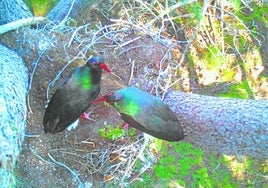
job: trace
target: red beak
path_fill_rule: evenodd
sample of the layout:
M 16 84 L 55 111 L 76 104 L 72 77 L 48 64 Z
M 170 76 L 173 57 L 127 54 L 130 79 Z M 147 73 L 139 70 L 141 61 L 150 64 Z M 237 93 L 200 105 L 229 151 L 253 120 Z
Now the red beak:
M 90 102 L 95 103 L 102 102 L 106 101 L 106 97 L 105 96 L 100 98 L 99 98 L 92 101 Z
M 111 95 L 109 92 L 108 94 L 107 94 L 102 97 L 96 99 L 92 101 L 90 101 L 94 104 L 95 103 L 102 102 L 106 102 L 107 101 L 107 97 Z M 113 102 L 107 102 L 111 105 L 112 105 L 115 103 Z
M 111 73 L 111 71 L 106 64 L 102 63 L 101 63 L 99 67 L 102 69 L 103 69 L 109 73 Z

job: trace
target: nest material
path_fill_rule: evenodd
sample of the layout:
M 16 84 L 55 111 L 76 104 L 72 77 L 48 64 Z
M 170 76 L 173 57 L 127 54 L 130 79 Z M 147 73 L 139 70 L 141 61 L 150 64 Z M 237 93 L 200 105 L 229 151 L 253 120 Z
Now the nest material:
M 54 24 L 46 24 L 37 30 L 33 30 L 28 28 L 23 29 L 23 34 L 17 41 L 21 44 L 22 55 L 26 60 L 27 66 L 31 73 L 30 80 L 30 85 L 31 91 L 29 99 L 29 110 L 31 114 L 29 117 L 28 136 L 31 134 L 36 134 L 36 130 L 42 130 L 42 111 L 44 108 L 46 99 L 49 99 L 54 90 L 75 66 L 83 64 L 92 55 L 97 54 L 103 56 L 106 62 L 116 76 L 112 75 L 108 76 L 104 75 L 101 94 L 115 90 L 119 86 L 134 84 L 147 91 L 162 97 L 169 87 L 177 83 L 170 77 L 179 64 L 172 56 L 172 52 L 179 49 L 177 42 L 166 37 L 143 26 L 120 20 L 111 25 L 107 26 L 96 25 L 94 32 L 89 25 L 84 25 L 77 28 L 67 27 L 58 28 L 54 30 Z M 49 138 L 42 142 L 42 135 L 39 136 L 37 145 L 31 150 L 35 156 L 39 156 L 34 160 L 43 158 L 44 161 L 51 162 L 61 166 L 70 171 L 77 181 L 81 186 L 89 182 L 84 179 L 90 174 L 93 175 L 100 174 L 100 180 L 106 182 L 110 180 L 116 180 L 119 184 L 124 185 L 136 180 L 144 171 L 152 166 L 155 156 L 146 146 L 141 139 L 135 141 L 127 138 L 117 142 L 111 143 L 105 147 L 99 146 L 96 140 L 97 148 L 82 155 L 77 149 L 64 146 L 57 146 L 57 148 L 64 148 L 65 155 L 62 155 L 62 149 L 59 149 L 55 157 L 55 149 L 47 148 L 47 154 L 44 154 L 45 150 L 40 150 L 36 147 L 46 148 L 46 145 L 37 146 L 49 142 L 53 142 Z M 34 104 L 38 100 L 40 103 L 42 110 Z M 138 170 L 136 166 L 137 161 L 142 164 Z M 81 166 L 88 169 L 85 171 L 81 170 Z M 120 121 L 120 117 L 111 117 Z M 76 166 L 74 161 L 79 163 L 80 167 Z M 25 44 L 27 44 L 27 50 L 23 49 Z M 140 154 L 142 146 L 144 153 Z M 103 158 L 99 159 L 95 156 L 100 156 Z M 117 158 L 111 160 L 111 156 Z M 73 154 L 67 156 L 66 153 Z M 99 124 L 103 121 L 98 120 Z M 87 134 L 93 134 L 91 131 Z

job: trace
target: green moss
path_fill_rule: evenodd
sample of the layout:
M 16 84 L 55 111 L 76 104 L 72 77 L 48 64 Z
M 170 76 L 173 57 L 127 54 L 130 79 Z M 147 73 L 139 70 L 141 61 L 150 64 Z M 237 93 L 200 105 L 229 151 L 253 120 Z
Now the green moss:
M 173 156 L 167 156 L 165 157 L 160 159 L 157 165 L 154 166 L 154 168 L 155 174 L 157 178 L 168 178 L 168 179 L 172 178 L 176 178 L 176 176 L 178 168 L 173 164 L 175 159 L 175 157 Z
M 154 187 L 155 183 L 155 176 L 150 173 L 144 173 L 141 175 L 141 179 L 142 177 L 143 181 L 136 181 L 134 185 L 130 186 L 131 187 L 139 188 L 142 187 Z
M 204 158 L 203 152 L 199 149 L 191 144 L 182 142 L 176 143 L 169 143 L 165 142 L 161 151 L 161 156 L 158 161 L 153 168 L 153 172 L 144 173 L 141 177 L 143 180 L 143 182 L 138 182 L 134 185 L 129 187 L 137 187 L 145 185 L 151 187 L 177 187 L 181 186 L 192 187 L 204 187 L 208 188 L 219 187 L 238 187 L 236 183 L 232 183 L 233 179 L 228 169 L 223 167 L 225 163 L 222 157 L 220 159 L 212 155 L 208 158 Z
M 251 159 L 246 158 L 245 160 L 238 163 L 234 162 L 235 157 L 226 158 L 225 155 L 211 154 L 205 154 L 198 148 L 191 144 L 183 142 L 173 143 L 163 142 L 161 148 L 158 162 L 153 167 L 150 171 L 144 172 L 141 176 L 142 181 L 137 181 L 127 187 L 181 187 L 179 186 L 188 187 L 200 187 L 212 188 L 216 187 L 229 188 L 239 188 L 242 184 L 248 187 L 258 187 L 256 182 L 262 182 L 261 176 L 256 176 L 256 172 L 260 169 L 256 166 L 260 166 L 262 173 L 265 174 L 264 170 L 267 174 L 267 160 L 262 166 Z M 237 169 L 235 172 L 239 174 L 249 174 L 243 178 L 245 179 L 237 179 L 233 173 L 232 169 Z M 241 165 L 236 168 L 236 164 Z

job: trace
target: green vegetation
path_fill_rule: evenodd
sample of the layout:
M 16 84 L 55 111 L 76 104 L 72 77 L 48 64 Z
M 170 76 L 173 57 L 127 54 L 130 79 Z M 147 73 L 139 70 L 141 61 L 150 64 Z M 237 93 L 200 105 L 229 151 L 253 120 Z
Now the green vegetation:
M 224 97 L 248 99 L 249 98 L 267 98 L 267 90 L 268 76 L 262 74 L 265 68 L 264 55 L 260 53 L 261 45 L 266 42 L 264 34 L 260 34 L 260 27 L 268 27 L 268 5 L 256 0 L 250 2 L 237 0 L 231 1 L 214 1 L 209 3 L 204 11 L 204 1 L 193 2 L 189 0 L 179 1 L 175 0 L 167 1 L 124 1 L 122 20 L 136 20 L 128 26 L 135 28 L 134 24 L 143 29 L 148 28 L 152 29 L 146 35 L 152 34 L 159 42 L 165 36 L 182 42 L 179 50 L 175 49 L 173 54 L 168 54 L 176 65 L 174 72 L 178 73 L 174 79 L 183 80 L 191 80 L 194 84 L 194 92 L 198 93 L 202 88 L 209 88 L 208 95 L 216 93 L 213 84 L 230 83 L 229 89 L 223 87 L 216 95 Z M 268 160 L 258 161 L 251 158 L 240 156 L 229 156 L 220 154 L 208 153 L 193 145 L 185 142 L 171 143 L 156 139 L 147 146 L 155 155 L 157 160 L 152 167 L 140 175 L 139 179 L 127 186 L 132 187 L 186 187 L 197 188 L 201 187 L 208 188 L 221 187 L 225 188 L 248 187 L 268 187 Z M 129 136 L 134 139 L 136 135 L 136 129 L 122 129 L 119 125 L 115 126 L 108 125 L 99 131 L 100 136 L 108 140 L 113 141 Z M 36 15 L 45 15 L 59 1 L 24 0 Z M 138 158 L 134 166 L 139 170 L 143 164 Z M 176 87 L 186 91 L 191 91 L 191 87 L 180 86 Z M 97 33 L 99 26 L 93 24 Z M 184 35 L 185 39 L 181 40 L 180 32 Z M 183 52 L 187 58 L 181 60 Z M 167 66 L 164 61 L 163 66 Z M 180 61 L 184 63 L 178 65 Z M 121 160 L 126 160 L 127 156 Z
M 164 142 L 159 154 L 159 159 L 155 165 L 154 165 L 152 170 L 141 175 L 142 181 L 138 181 L 128 187 L 142 187 L 146 186 L 151 187 L 194 187 L 192 188 L 198 187 L 215 188 L 213 187 L 234 188 L 244 185 L 246 185 L 253 188 L 261 178 L 256 174 L 259 174 L 267 172 L 267 161 L 264 163 L 258 162 L 248 158 L 241 160 L 236 157 L 223 155 L 219 156 L 216 154 L 207 154 L 191 144 L 183 142 L 173 143 Z
M 186 36 L 192 44 L 187 55 L 187 67 L 193 72 L 195 77 L 190 79 L 195 80 L 199 88 L 207 87 L 211 90 L 204 94 L 216 94 L 213 91 L 215 83 L 229 83 L 229 88 L 223 87 L 216 95 L 224 97 L 248 99 L 249 98 L 261 96 L 260 92 L 261 86 L 267 89 L 267 82 L 268 78 L 264 76 L 260 76 L 264 68 L 264 64 L 262 56 L 260 53 L 260 43 L 263 42 L 257 23 L 261 23 L 267 27 L 268 13 L 268 6 L 257 2 L 248 5 L 253 9 L 249 12 L 240 0 L 229 1 L 225 10 L 215 4 L 210 4 L 207 15 L 202 15 L 202 9 L 204 4 L 197 2 L 186 4 L 190 1 L 183 1 L 186 5 L 173 9 L 179 3 L 176 1 L 170 1 L 165 5 L 159 1 L 154 1 L 154 3 L 141 4 L 147 11 L 150 7 L 154 11 L 155 15 L 147 13 L 146 19 L 141 21 L 152 23 L 157 27 L 159 15 L 166 19 L 168 32 L 173 33 L 177 33 L 179 28 L 183 28 Z M 127 187 L 135 187 L 201 187 L 211 188 L 218 187 L 228 188 L 245 187 L 264 187 L 268 186 L 267 176 L 268 172 L 268 160 L 261 161 L 242 156 L 231 156 L 215 153 L 207 153 L 191 144 L 183 142 L 171 143 L 157 139 L 154 139 L 152 143 L 148 146 L 157 155 L 158 159 L 151 169 L 141 174 L 140 181 L 136 181 Z M 180 67 L 176 70 L 179 75 L 184 75 L 184 68 Z M 139 167 L 141 163 L 137 162 L 135 167 Z M 197 29 L 197 34 L 193 31 Z M 177 56 L 174 51 L 174 56 Z
M 242 186 L 253 187 L 261 182 L 263 186 L 268 184 L 262 181 L 262 174 L 268 173 L 268 161 L 257 161 L 247 157 L 239 157 L 224 155 L 220 155 L 216 153 L 206 153 L 200 149 L 191 144 L 183 142 L 169 142 L 154 138 L 148 146 L 158 157 L 157 162 L 153 165 L 152 169 L 142 173 L 139 179 L 141 181 L 136 181 L 126 187 L 132 188 L 145 187 L 161 187 L 165 188 L 172 187 L 201 187 L 212 188 L 216 187 L 231 188 L 237 188 Z M 117 126 L 113 128 L 109 125 L 100 130 L 100 135 L 110 140 L 116 140 L 126 136 L 126 132 Z M 141 169 L 143 164 L 139 158 L 135 164 L 135 169 Z M 136 135 L 134 132 L 132 136 Z
M 99 129 L 99 132 L 100 136 L 109 140 L 116 140 L 121 138 L 127 135 L 131 136 L 129 137 L 134 137 L 136 134 L 136 130 L 133 128 L 128 129 L 130 130 L 122 129 L 119 125 L 114 127 L 113 127 L 110 125 L 105 125 L 107 126 L 103 129 Z
M 178 12 L 191 13 L 196 16 L 191 17 L 200 19 L 195 19 L 189 24 L 188 16 L 176 19 L 176 23 L 181 27 L 186 28 L 191 31 L 198 29 L 198 33 L 190 32 L 186 34 L 189 39 L 193 39 L 187 56 L 188 64 L 190 71 L 195 73 L 193 78 L 188 78 L 196 81 L 200 91 L 209 87 L 212 91 L 206 90 L 208 92 L 201 94 L 215 95 L 213 84 L 230 83 L 230 90 L 226 92 L 226 87 L 222 87 L 220 92 L 216 87 L 218 96 L 247 99 L 248 98 L 261 98 L 268 95 L 263 93 L 264 85 L 267 85 L 268 78 L 266 72 L 265 76 L 260 76 L 265 68 L 264 55 L 260 53 L 260 47 L 264 42 L 264 36 L 267 31 L 262 29 L 268 26 L 268 16 L 266 13 L 268 10 L 268 5 L 257 1 L 249 4 L 241 3 L 241 1 L 231 1 L 225 4 L 226 8 L 212 4 L 208 5 L 208 13 L 202 18 L 200 10 L 205 5 L 199 2 L 179 8 Z M 179 68 L 178 73 L 183 74 L 182 68 Z M 201 8 L 197 8 L 197 3 Z
M 59 0 L 45 0 L 47 1 L 41 0 L 24 0 L 25 4 L 31 9 L 33 14 L 36 16 L 44 16 L 56 5 Z
M 181 13 L 188 15 L 186 14 L 189 14 L 190 15 L 185 17 L 181 17 L 178 15 L 178 11 L 174 11 L 173 17 L 175 18 L 174 21 L 175 23 L 182 24 L 187 24 L 189 26 L 193 26 L 193 25 L 198 23 L 202 18 L 202 8 L 200 4 L 201 3 L 195 2 L 193 3 L 187 4 L 183 9 Z M 187 2 L 186 0 L 185 2 Z
M 247 81 L 244 81 L 244 82 L 237 84 L 235 84 L 230 87 L 230 91 L 227 93 L 221 93 L 219 96 L 231 98 L 237 98 L 246 99 L 250 98 L 251 90 L 249 86 Z

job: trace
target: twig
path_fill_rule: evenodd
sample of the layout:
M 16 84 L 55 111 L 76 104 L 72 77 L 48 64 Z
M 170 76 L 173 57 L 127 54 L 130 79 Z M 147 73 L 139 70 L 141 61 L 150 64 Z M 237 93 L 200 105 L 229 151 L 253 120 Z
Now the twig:
M 111 72 L 111 74 L 121 81 L 122 81 L 122 78 L 115 73 L 113 72 Z
M 169 47 L 166 51 L 159 64 L 160 64 L 158 75 L 156 81 L 156 96 L 159 97 L 159 94 L 158 89 L 159 87 L 162 91 L 167 92 L 166 89 L 161 86 L 160 81 L 163 76 L 166 75 L 169 70 L 169 66 L 168 64 L 167 68 L 163 71 L 162 67 L 163 63 L 167 58 L 169 54 L 170 50 L 170 49 Z
M 69 16 L 69 15 L 71 12 L 74 4 L 76 0 L 72 0 L 72 2 L 67 14 L 66 15 L 62 21 L 55 27 L 51 30 L 53 31 L 64 25 L 66 21 Z
M 187 1 L 182 1 L 170 7 L 169 7 L 163 11 L 157 16 L 149 22 L 146 24 L 144 25 L 151 25 L 157 20 L 161 18 L 163 18 L 163 16 L 168 14 L 172 11 L 178 8 L 186 5 L 192 3 L 197 2 L 197 0 L 189 0 Z
M 77 35 L 78 31 L 84 28 L 88 27 L 88 24 L 81 26 L 76 29 L 73 33 L 69 41 L 67 46 L 70 47 L 71 44 L 76 35 Z
M 131 43 L 135 41 L 140 39 L 142 37 L 137 37 L 129 41 L 124 42 L 126 43 L 121 44 L 117 47 L 114 49 L 117 50 L 118 48 L 122 48 L 122 47 Z
M 131 60 L 132 67 L 131 65 L 131 69 L 130 76 L 128 81 L 128 85 L 130 85 L 131 82 L 133 77 L 135 65 L 135 60 L 133 60 L 132 62 Z
M 31 152 L 37 157 L 41 160 L 47 163 L 53 164 L 51 163 L 53 162 L 48 161 L 44 158 L 38 154 L 35 152 L 37 151 L 35 151 L 31 148 L 30 147 Z
M 149 49 L 153 47 L 154 46 L 146 46 L 142 44 L 143 45 L 139 45 L 128 48 L 127 49 L 120 52 L 119 55 L 119 56 L 128 51 L 138 48 L 142 47 L 149 48 Z
M 41 136 L 37 134 L 36 134 L 25 134 L 25 137 L 30 138 L 36 138 Z
M 224 21 L 223 23 L 224 18 L 223 3 L 224 2 L 220 1 L 219 2 L 221 8 L 220 13 L 220 28 L 222 29 L 221 36 L 221 42 L 222 52 L 223 54 L 225 50 L 224 37 L 224 28 L 223 30 L 224 26 Z
M 190 48 L 198 33 L 200 27 L 202 23 L 201 23 L 203 18 L 206 13 L 210 1 L 209 0 L 205 0 L 204 3 L 202 10 L 202 16 L 200 20 L 195 28 L 193 33 L 188 41 L 188 42 L 181 56 L 181 58 L 177 66 L 176 67 L 177 70 L 178 68 L 183 62 L 187 53 L 188 53 L 189 49 Z M 175 76 L 177 76 L 176 74 L 175 72 Z
M 151 160 L 144 165 L 139 171 L 139 172 L 134 175 L 128 180 L 127 184 L 130 184 L 139 177 L 142 175 L 140 174 L 142 174 L 153 165 L 155 161 L 155 156 L 153 155 L 149 155 L 151 156 Z
M 144 1 L 140 0 L 134 0 L 138 2 L 147 9 L 150 13 L 156 17 L 158 16 L 150 9 L 152 8 L 150 8 L 146 5 Z
M 253 34 L 255 32 L 249 29 L 248 28 L 240 18 L 234 14 L 230 12 L 225 11 L 227 10 L 222 10 L 221 8 L 212 6 L 213 7 L 216 9 L 217 9 L 224 12 L 229 15 L 235 18 L 245 29 L 249 34 L 250 32 L 250 34 L 259 44 L 260 45 L 261 45 L 261 41 Z M 209 6 L 211 6 L 210 4 Z M 258 34 L 260 34 L 259 32 Z
M 43 50 L 36 61 L 34 65 L 34 68 L 31 74 L 29 82 L 28 90 L 27 101 L 27 105 L 29 109 L 29 113 L 27 114 L 29 114 L 33 113 L 31 109 L 30 102 L 30 95 L 29 93 L 31 89 L 34 75 L 38 66 L 39 62 L 41 58 L 44 54 L 46 50 Z
M 84 188 L 84 185 L 78 176 L 78 174 L 76 172 L 66 165 L 62 163 L 57 161 L 52 157 L 50 153 L 48 153 L 49 158 L 56 164 L 58 164 L 58 165 L 63 167 L 67 169 L 73 176 L 77 181 L 79 185 L 79 188 Z

